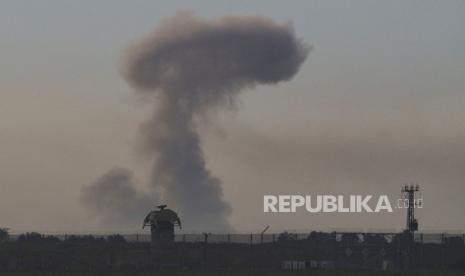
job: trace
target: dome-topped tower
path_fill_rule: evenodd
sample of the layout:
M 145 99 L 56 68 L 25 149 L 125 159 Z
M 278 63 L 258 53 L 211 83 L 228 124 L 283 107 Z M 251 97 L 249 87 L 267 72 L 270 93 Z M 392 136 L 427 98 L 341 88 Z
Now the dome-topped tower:
M 143 222 L 143 229 L 146 225 L 151 227 L 151 241 L 152 247 L 156 247 L 161 248 L 171 247 L 174 243 L 174 227 L 179 226 L 181 229 L 181 222 L 179 217 L 176 212 L 170 209 L 166 209 L 167 205 L 158 205 L 159 210 L 151 211 L 145 218 Z

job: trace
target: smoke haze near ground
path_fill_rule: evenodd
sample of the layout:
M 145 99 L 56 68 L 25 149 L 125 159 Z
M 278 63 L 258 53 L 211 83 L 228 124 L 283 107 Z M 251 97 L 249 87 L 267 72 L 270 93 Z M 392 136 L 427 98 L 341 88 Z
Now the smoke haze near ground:
M 161 194 L 161 200 L 180 213 L 184 226 L 194 229 L 231 230 L 227 218 L 233 209 L 223 198 L 221 180 L 213 176 L 206 167 L 200 138 L 197 126 L 198 122 L 207 122 L 210 112 L 233 107 L 238 93 L 248 88 L 252 88 L 258 84 L 273 84 L 291 79 L 297 72 L 307 56 L 309 49 L 294 33 L 291 24 L 278 24 L 267 18 L 252 16 L 230 16 L 210 21 L 200 19 L 189 13 L 181 12 L 163 21 L 155 30 L 129 49 L 123 63 L 122 70 L 123 76 L 133 89 L 147 98 L 155 107 L 152 118 L 143 124 L 141 130 L 141 148 L 145 155 L 151 156 L 154 163 L 152 174 L 149 184 L 153 191 Z M 106 219 L 116 217 L 142 217 L 145 212 L 140 210 L 146 207 L 147 197 L 138 195 L 133 187 L 129 171 L 119 169 L 112 171 L 84 190 L 83 197 L 87 205 Z M 133 207 L 126 209 L 126 204 Z M 153 206 L 157 203 L 154 197 Z
M 139 194 L 135 188 L 133 176 L 132 172 L 126 169 L 115 167 L 101 177 L 89 186 L 85 187 L 81 198 L 83 203 L 97 212 L 105 225 L 113 226 L 124 225 L 132 225 L 140 223 L 140 219 L 136 214 L 143 214 L 153 207 L 154 196 Z

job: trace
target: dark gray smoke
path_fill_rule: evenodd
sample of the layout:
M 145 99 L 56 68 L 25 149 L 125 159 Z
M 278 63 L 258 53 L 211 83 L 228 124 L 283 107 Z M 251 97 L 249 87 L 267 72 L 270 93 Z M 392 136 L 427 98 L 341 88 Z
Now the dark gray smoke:
M 233 106 L 237 94 L 246 88 L 250 88 L 258 84 L 272 84 L 288 80 L 293 77 L 306 57 L 309 49 L 295 36 L 292 26 L 278 24 L 269 19 L 255 16 L 243 17 L 230 16 L 211 21 L 202 20 L 188 13 L 178 13 L 177 15 L 164 21 L 157 28 L 129 50 L 123 66 L 123 74 L 128 83 L 138 92 L 147 95 L 154 95 L 156 106 L 153 118 L 142 126 L 143 150 L 154 157 L 154 165 L 151 183 L 152 187 L 163 193 L 163 202 L 178 210 L 187 228 L 225 230 L 229 228 L 227 218 L 231 211 L 230 205 L 223 200 L 221 181 L 210 174 L 206 167 L 196 123 L 205 119 L 210 111 Z
M 153 196 L 139 194 L 136 190 L 134 185 L 132 172 L 126 169 L 120 168 L 114 168 L 103 175 L 91 185 L 84 188 L 81 197 L 82 202 L 88 207 L 96 211 L 101 218 L 103 223 L 110 226 L 141 225 L 140 217 L 154 206 Z

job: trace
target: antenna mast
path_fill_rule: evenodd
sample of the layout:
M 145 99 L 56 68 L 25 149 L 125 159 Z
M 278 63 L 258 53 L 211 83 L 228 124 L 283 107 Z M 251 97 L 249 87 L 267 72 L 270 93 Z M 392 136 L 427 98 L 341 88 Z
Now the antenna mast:
M 411 233 L 418 231 L 418 222 L 416 218 L 415 220 L 415 216 L 414 212 L 415 208 L 418 204 L 415 200 L 415 193 L 419 191 L 419 185 L 405 185 L 402 189 L 402 194 L 405 198 L 407 201 L 407 205 L 408 209 L 407 214 L 406 228 L 406 232 Z

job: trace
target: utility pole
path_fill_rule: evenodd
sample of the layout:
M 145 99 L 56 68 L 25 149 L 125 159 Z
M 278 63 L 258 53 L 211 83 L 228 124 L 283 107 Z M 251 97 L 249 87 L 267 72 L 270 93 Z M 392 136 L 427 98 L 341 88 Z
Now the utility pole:
M 207 269 L 208 251 L 207 253 L 208 242 L 208 238 L 211 233 L 207 233 L 205 232 L 203 233 L 204 237 L 204 241 L 203 256 L 203 269 L 205 270 Z

